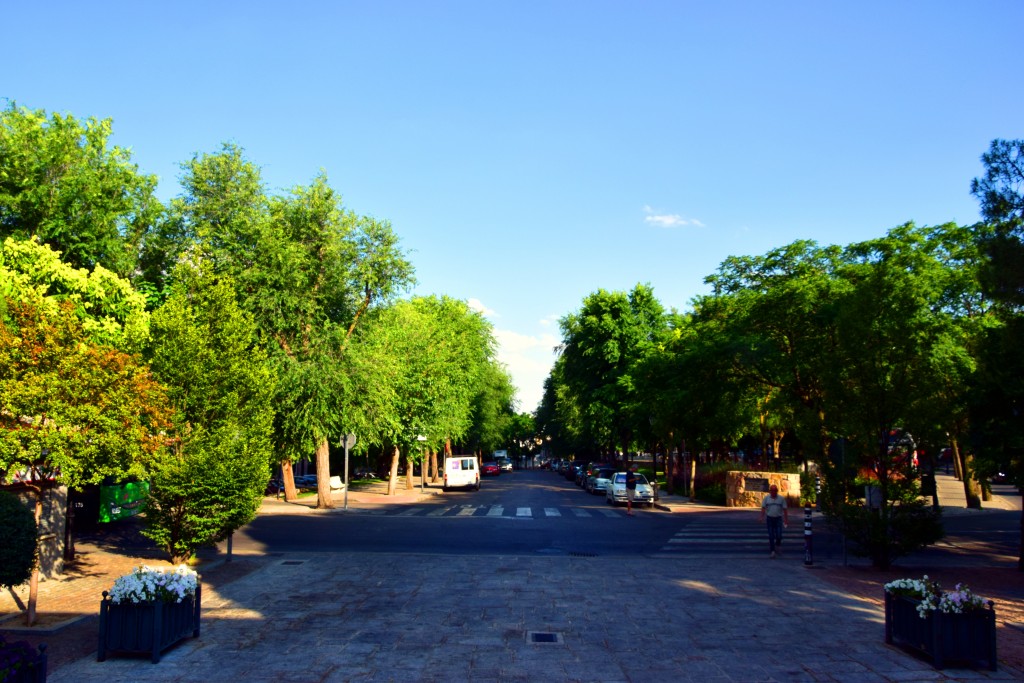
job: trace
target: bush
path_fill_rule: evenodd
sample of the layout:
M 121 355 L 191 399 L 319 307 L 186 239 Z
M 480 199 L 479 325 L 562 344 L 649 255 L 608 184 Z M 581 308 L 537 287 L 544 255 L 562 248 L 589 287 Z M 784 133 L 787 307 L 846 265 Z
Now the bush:
M 35 563 L 37 546 L 37 532 L 34 515 L 15 495 L 5 492 L 0 492 L 0 586 L 19 586 L 30 578 L 32 569 Z
M 701 485 L 697 485 L 695 489 L 696 498 L 703 502 L 714 505 L 725 506 L 726 502 L 726 488 L 724 483 L 711 482 Z
M 846 503 L 839 507 L 834 514 L 829 514 L 829 522 L 838 528 L 854 545 L 852 552 L 858 556 L 869 557 L 876 568 L 884 569 L 889 567 L 895 559 L 940 540 L 944 536 L 940 511 L 933 509 L 923 501 L 914 501 L 887 505 L 884 510 L 872 510 L 859 503 Z
M 34 683 L 46 680 L 46 670 L 47 658 L 45 652 L 45 645 L 41 645 L 37 651 L 25 641 L 17 641 L 8 643 L 2 634 L 0 634 L 0 683 Z
M 721 461 L 698 465 L 694 483 L 695 495 L 697 499 L 710 504 L 721 505 L 726 505 L 726 485 L 727 471 L 742 471 L 748 469 L 741 463 L 726 461 Z

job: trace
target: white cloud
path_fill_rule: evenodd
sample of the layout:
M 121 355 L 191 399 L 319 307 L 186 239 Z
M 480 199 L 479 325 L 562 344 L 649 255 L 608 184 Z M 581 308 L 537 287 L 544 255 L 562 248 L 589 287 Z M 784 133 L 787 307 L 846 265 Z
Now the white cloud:
M 643 210 L 646 215 L 644 219 L 646 223 L 652 224 L 660 227 L 671 228 L 690 225 L 697 227 L 704 227 L 703 223 L 695 219 L 688 219 L 678 214 L 672 214 L 660 213 L 648 205 L 644 205 Z
M 466 303 L 471 310 L 478 312 L 487 317 L 497 317 L 495 311 L 486 307 L 479 299 L 473 298 L 469 298 Z
M 533 412 L 543 396 L 543 383 L 548 376 L 555 359 L 554 347 L 560 343 L 560 337 L 550 334 L 543 334 L 536 336 L 527 335 L 509 330 L 496 329 L 494 333 L 498 346 L 498 359 L 507 369 L 517 390 L 518 410 L 522 412 Z
M 541 319 L 539 322 L 540 325 L 546 328 L 558 323 L 560 316 L 556 314 L 551 314 Z

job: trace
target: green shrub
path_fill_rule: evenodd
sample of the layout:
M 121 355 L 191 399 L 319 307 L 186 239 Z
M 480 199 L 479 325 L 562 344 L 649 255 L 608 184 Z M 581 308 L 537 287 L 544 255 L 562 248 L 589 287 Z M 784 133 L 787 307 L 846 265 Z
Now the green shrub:
M 0 586 L 18 586 L 29 579 L 35 562 L 37 545 L 37 532 L 34 515 L 15 495 L 0 491 Z
M 703 484 L 697 484 L 695 490 L 696 498 L 701 501 L 710 504 L 724 506 L 726 503 L 726 488 L 724 482 L 710 482 Z
M 11 683 L 45 681 L 47 660 L 45 653 L 45 645 L 41 645 L 38 650 L 34 648 L 26 641 L 7 642 L 6 638 L 0 633 L 0 683 Z
M 852 552 L 856 555 L 870 558 L 874 567 L 885 570 L 898 558 L 940 540 L 944 536 L 940 511 L 932 508 L 923 501 L 888 504 L 884 510 L 872 510 L 860 503 L 845 503 L 829 516 L 829 523 L 840 530 L 853 545 Z

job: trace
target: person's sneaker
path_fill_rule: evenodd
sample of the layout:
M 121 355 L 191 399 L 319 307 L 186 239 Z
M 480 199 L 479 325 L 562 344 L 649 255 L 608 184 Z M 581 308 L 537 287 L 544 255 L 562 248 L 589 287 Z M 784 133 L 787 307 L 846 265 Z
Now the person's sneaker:
M 776 552 L 774 551 L 773 550 L 770 554 L 770 558 L 774 559 L 776 556 Z

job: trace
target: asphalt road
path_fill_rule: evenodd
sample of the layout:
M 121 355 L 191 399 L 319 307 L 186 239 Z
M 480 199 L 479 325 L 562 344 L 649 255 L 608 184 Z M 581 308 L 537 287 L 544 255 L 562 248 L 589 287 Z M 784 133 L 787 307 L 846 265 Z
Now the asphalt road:
M 234 535 L 233 546 L 239 552 L 349 551 L 364 552 L 424 552 L 448 554 L 528 554 L 642 555 L 657 551 L 673 533 L 678 524 L 667 512 L 644 510 L 629 518 L 624 509 L 607 506 L 603 497 L 589 495 L 565 479 L 544 471 L 522 471 L 485 479 L 480 491 L 452 491 L 417 504 L 386 506 L 374 510 L 356 509 L 296 515 L 267 515 L 259 517 Z
M 373 509 L 334 510 L 300 515 L 262 515 L 234 535 L 233 547 L 236 552 L 331 552 L 484 554 L 529 556 L 570 555 L 589 557 L 677 557 L 684 555 L 759 557 L 768 554 L 765 533 L 755 510 L 709 510 L 705 512 L 674 513 L 646 507 L 627 517 L 625 507 L 608 505 L 602 495 L 590 495 L 562 477 L 546 471 L 521 471 L 483 480 L 481 491 L 452 491 L 414 504 L 386 505 Z M 786 536 L 793 553 L 803 553 L 803 510 L 794 510 Z M 821 531 L 816 541 L 822 552 L 835 553 L 840 546 L 833 535 Z

